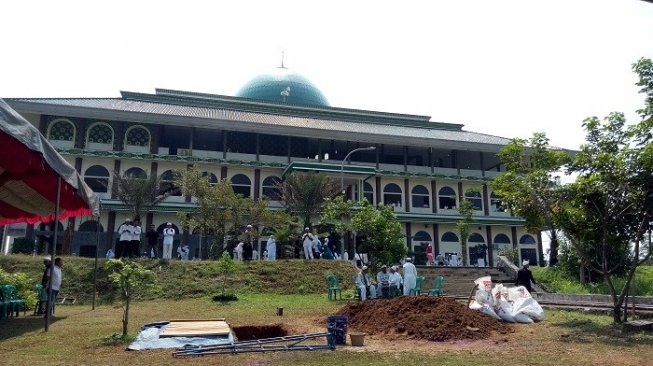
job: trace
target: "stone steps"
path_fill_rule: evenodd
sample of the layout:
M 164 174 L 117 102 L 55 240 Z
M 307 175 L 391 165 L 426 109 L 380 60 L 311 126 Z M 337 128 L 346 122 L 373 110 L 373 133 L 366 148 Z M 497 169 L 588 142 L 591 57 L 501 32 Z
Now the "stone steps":
M 443 286 L 444 294 L 451 296 L 467 296 L 473 287 L 475 279 L 485 276 L 491 276 L 494 283 L 503 283 L 511 286 L 514 280 L 499 269 L 487 267 L 480 268 L 476 267 L 445 267 L 423 266 L 417 266 L 417 270 L 418 276 L 424 276 L 425 280 L 422 288 L 425 293 L 434 286 L 436 276 L 441 274 L 444 278 Z

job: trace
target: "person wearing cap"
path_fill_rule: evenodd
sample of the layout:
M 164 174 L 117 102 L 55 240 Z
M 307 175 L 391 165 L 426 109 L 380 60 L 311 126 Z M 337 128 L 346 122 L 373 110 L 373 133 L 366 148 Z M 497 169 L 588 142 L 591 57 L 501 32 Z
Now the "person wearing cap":
M 384 297 L 389 297 L 389 274 L 387 271 L 387 265 L 382 265 L 379 272 L 378 272 L 376 277 L 377 281 L 377 288 L 376 292 L 379 296 Z
M 140 257 L 140 244 L 142 229 L 140 225 L 140 221 L 138 218 L 134 218 L 132 226 L 132 230 L 130 242 L 130 257 Z
M 243 261 L 251 261 L 253 257 L 254 252 L 253 245 L 253 225 L 247 225 L 244 234 L 245 238 L 243 242 L 242 257 Z
M 172 258 L 172 252 L 174 237 L 176 233 L 175 229 L 172 227 L 172 223 L 168 222 L 163 230 L 163 253 L 162 258 L 169 260 Z
M 118 229 L 119 239 L 118 246 L 116 249 L 116 258 L 129 257 L 131 253 L 130 243 L 132 239 L 132 234 L 134 230 L 131 219 L 127 218 L 124 223 L 120 225 Z
M 396 265 L 392 265 L 390 269 L 389 280 L 390 291 L 390 296 L 397 295 L 401 294 L 401 287 L 403 283 L 403 279 L 399 273 L 397 272 L 398 268 Z
M 356 287 L 358 288 L 360 296 L 360 300 L 362 301 L 366 300 L 368 291 L 369 291 L 371 300 L 372 299 L 376 298 L 376 287 L 372 283 L 369 275 L 368 274 L 368 266 L 363 266 L 360 271 L 356 276 L 355 281 Z
M 445 258 L 441 253 L 437 253 L 439 254 L 435 257 L 435 264 L 438 266 L 444 266 L 445 264 Z
M 527 259 L 522 262 L 523 268 L 518 271 L 517 276 L 515 283 L 516 286 L 522 286 L 527 289 L 529 293 L 532 292 L 531 283 L 536 284 L 536 282 L 529 268 L 530 261 Z
M 313 254 L 312 247 L 313 249 L 313 243 L 314 237 L 310 232 L 310 228 L 306 227 L 303 234 L 301 239 L 303 247 L 305 259 L 310 260 L 314 259 Z
M 416 284 L 416 280 L 417 274 L 416 268 L 412 262 L 412 258 L 407 257 L 404 265 L 403 266 L 404 281 L 403 294 L 407 297 L 410 293 L 411 289 L 415 288 Z

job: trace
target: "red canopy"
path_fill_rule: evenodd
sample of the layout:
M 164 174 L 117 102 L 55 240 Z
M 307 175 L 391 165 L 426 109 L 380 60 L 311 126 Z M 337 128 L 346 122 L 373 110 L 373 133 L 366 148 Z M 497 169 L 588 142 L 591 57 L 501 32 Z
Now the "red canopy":
M 55 209 L 57 197 L 57 179 L 61 177 L 59 212 L 58 220 L 81 215 L 99 215 L 99 199 L 85 183 L 75 169 L 62 158 L 38 130 L 0 99 L 0 144 L 2 151 L 0 155 L 0 226 L 20 222 L 35 223 L 55 220 Z

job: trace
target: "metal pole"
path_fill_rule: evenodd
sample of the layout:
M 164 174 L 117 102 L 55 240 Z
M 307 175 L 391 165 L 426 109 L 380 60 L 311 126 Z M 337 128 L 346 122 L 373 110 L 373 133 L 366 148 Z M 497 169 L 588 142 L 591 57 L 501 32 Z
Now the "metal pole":
M 200 231 L 199 238 L 199 259 L 201 262 L 202 258 L 202 231 Z
M 50 279 L 48 281 L 48 298 L 46 310 L 45 323 L 45 331 L 48 331 L 51 318 L 53 302 L 57 300 L 53 298 L 52 280 L 54 276 L 54 271 L 56 251 L 57 240 L 58 236 L 59 212 L 60 201 L 61 187 L 61 176 L 57 176 L 57 187 L 55 207 L 55 212 L 54 223 L 55 221 L 54 237 L 51 249 Z
M 371 147 L 359 148 L 355 149 L 351 151 L 346 155 L 341 164 L 340 181 L 341 191 L 344 197 L 345 192 L 344 185 L 344 165 L 348 158 L 354 153 L 360 151 L 367 151 L 374 150 L 377 148 L 374 146 L 369 146 Z
M 94 289 L 92 297 L 92 310 L 96 309 L 95 308 L 96 301 L 97 283 L 97 273 L 98 263 L 100 235 L 101 203 L 100 206 L 100 210 L 97 219 L 96 243 L 96 249 L 94 267 L 94 272 L 93 276 L 94 282 Z

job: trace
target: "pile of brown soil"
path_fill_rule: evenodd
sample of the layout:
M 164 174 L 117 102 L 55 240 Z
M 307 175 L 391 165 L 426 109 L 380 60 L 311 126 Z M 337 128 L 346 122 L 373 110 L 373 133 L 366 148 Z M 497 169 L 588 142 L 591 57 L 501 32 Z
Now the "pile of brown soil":
M 421 296 L 415 297 L 404 297 L 387 300 L 383 299 L 352 303 L 341 309 L 337 314 L 349 317 L 349 328 L 375 335 L 381 334 L 388 335 L 394 335 L 407 338 L 434 341 L 460 340 L 465 339 L 474 340 L 487 338 L 494 332 L 505 334 L 512 331 L 512 326 L 501 322 L 487 315 L 468 309 L 464 304 L 457 302 L 454 298 Z

